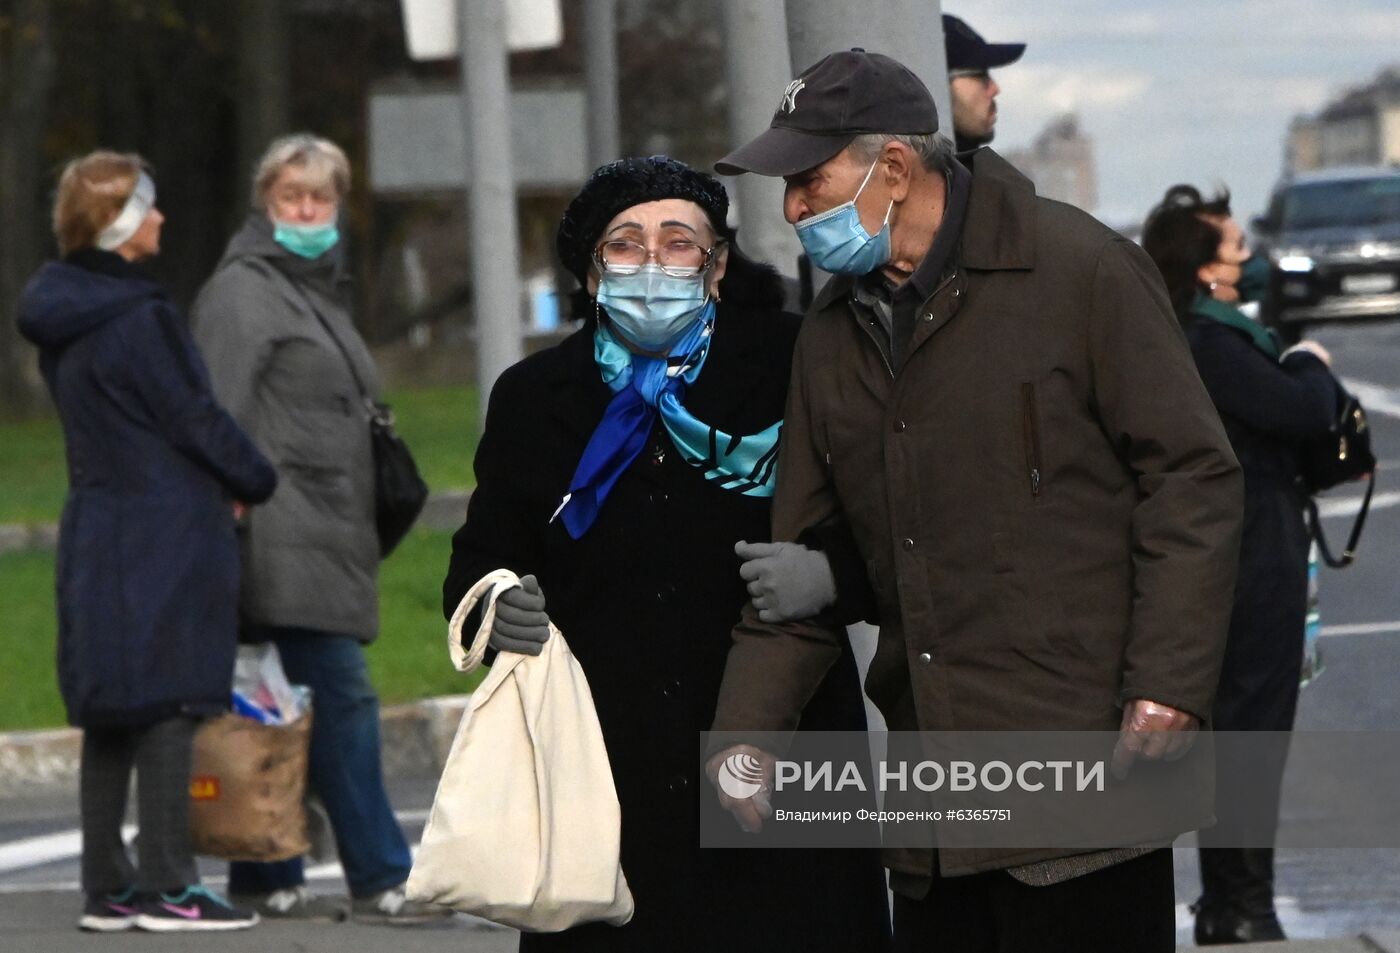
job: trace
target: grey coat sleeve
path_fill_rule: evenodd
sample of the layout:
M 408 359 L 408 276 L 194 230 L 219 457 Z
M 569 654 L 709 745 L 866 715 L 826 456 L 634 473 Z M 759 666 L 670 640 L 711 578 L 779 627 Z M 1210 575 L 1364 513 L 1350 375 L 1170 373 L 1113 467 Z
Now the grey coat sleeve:
M 249 267 L 234 263 L 223 268 L 212 277 L 201 292 L 191 314 L 192 333 L 208 369 L 214 393 L 239 423 L 256 435 L 256 407 L 259 382 L 277 346 L 274 316 L 285 307 L 275 288 L 261 275 Z

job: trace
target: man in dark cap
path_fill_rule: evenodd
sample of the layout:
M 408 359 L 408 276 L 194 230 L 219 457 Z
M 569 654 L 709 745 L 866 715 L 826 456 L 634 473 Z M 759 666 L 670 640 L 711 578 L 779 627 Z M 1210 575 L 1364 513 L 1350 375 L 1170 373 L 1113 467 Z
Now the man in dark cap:
M 734 633 L 713 729 L 738 733 L 791 731 L 845 638 L 836 622 L 867 596 L 857 614 L 882 625 L 865 687 L 893 730 L 1116 731 L 1115 763 L 1178 756 L 1212 706 L 1231 610 L 1242 504 L 1240 468 L 1196 371 L 1153 263 L 1134 245 L 1076 208 L 1036 197 L 1034 185 L 989 148 L 953 162 L 929 91 L 904 65 L 859 49 L 830 54 L 785 87 L 769 129 L 716 164 L 719 171 L 785 177 L 784 211 L 815 265 L 835 275 L 813 303 L 797 340 L 773 506 L 773 546 L 743 566 L 752 599 Z M 895 906 L 896 949 L 926 949 L 935 932 L 947 950 L 1167 951 L 1175 946 L 1172 852 L 1132 847 L 1093 851 L 1031 845 L 1021 848 L 887 848 Z M 792 610 L 792 565 L 813 576 L 812 549 L 826 546 L 835 580 L 824 597 Z M 763 802 L 721 795 L 746 830 L 764 824 Z M 724 758 L 744 751 L 724 747 L 709 763 L 712 780 Z
M 942 19 L 957 152 L 965 152 L 990 143 L 994 137 L 997 109 L 996 98 L 1001 89 L 991 76 L 990 70 L 1017 62 L 1027 46 L 1023 43 L 989 43 L 963 20 L 950 14 L 943 14 Z

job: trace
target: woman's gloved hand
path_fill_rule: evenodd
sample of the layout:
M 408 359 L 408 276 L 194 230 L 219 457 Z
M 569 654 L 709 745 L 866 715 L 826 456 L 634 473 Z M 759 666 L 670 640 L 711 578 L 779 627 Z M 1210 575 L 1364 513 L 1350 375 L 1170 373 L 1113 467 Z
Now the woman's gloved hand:
M 489 646 L 499 652 L 512 652 L 534 656 L 539 656 L 550 634 L 550 621 L 545 609 L 545 598 L 534 575 L 522 576 L 519 585 L 511 587 L 500 594 L 495 604 L 495 615 L 489 640 Z
M 826 553 L 792 542 L 766 543 L 752 543 L 741 541 L 735 545 L 735 552 L 744 562 L 739 571 L 763 622 L 777 622 L 797 620 L 813 617 L 836 602 L 836 584 Z

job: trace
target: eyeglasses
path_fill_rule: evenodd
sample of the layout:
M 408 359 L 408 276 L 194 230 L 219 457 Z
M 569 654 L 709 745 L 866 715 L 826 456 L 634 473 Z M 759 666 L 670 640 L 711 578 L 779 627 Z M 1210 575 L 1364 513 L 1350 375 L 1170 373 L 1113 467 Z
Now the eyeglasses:
M 593 258 L 600 271 L 620 275 L 635 274 L 650 260 L 654 260 L 665 274 L 675 277 L 690 277 L 698 274 L 709 266 L 716 248 L 705 248 L 694 242 L 683 240 L 676 240 L 665 243 L 653 252 L 640 243 L 628 240 L 613 240 L 603 243 L 596 249 Z
M 965 78 L 974 80 L 979 82 L 985 86 L 992 80 L 989 71 L 982 69 L 955 69 L 949 71 L 948 75 L 949 79 Z

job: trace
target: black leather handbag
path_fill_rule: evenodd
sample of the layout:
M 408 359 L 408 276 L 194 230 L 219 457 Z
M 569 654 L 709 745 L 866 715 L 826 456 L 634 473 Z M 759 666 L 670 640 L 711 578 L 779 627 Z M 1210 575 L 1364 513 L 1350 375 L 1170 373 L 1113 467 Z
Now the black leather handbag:
M 1307 496 L 1308 524 L 1324 561 L 1330 568 L 1343 568 L 1352 564 L 1374 491 L 1376 462 L 1371 443 L 1371 433 L 1365 411 L 1358 399 L 1334 379 L 1337 392 L 1338 417 L 1328 434 L 1305 442 L 1300 451 L 1300 482 Z M 1363 478 L 1367 480 L 1367 486 L 1356 518 L 1341 556 L 1334 556 L 1324 536 L 1315 495 L 1320 491 Z
M 376 523 L 382 557 L 389 555 L 411 528 L 425 505 L 429 491 L 406 444 L 395 431 L 392 411 L 387 405 L 375 403 L 366 397 L 375 475 Z

